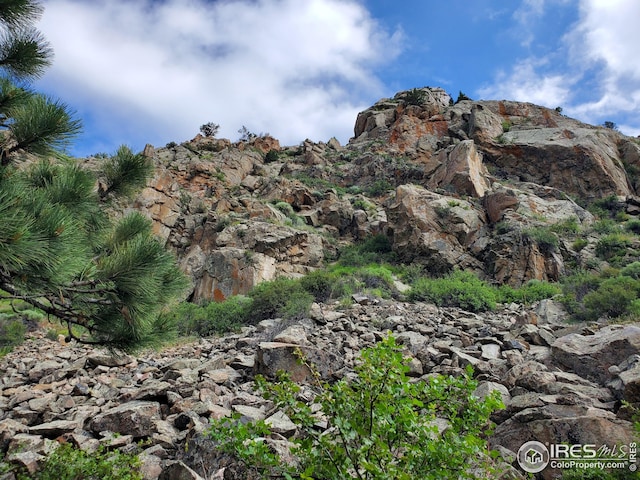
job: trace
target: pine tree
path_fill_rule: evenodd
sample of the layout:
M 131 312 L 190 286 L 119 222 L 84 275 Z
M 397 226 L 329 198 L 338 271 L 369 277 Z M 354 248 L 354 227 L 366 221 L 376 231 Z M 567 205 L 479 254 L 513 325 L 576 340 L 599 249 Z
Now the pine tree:
M 42 9 L 36 0 L 0 0 L 0 68 L 3 74 L 0 80 L 0 298 L 20 299 L 65 323 L 70 337 L 83 342 L 104 345 L 114 349 L 128 351 L 159 342 L 168 332 L 170 325 L 163 325 L 158 315 L 162 307 L 185 290 L 186 282 L 173 257 L 152 234 L 151 222 L 139 213 L 131 213 L 115 222 L 104 213 L 106 209 L 114 210 L 113 203 L 118 196 L 128 195 L 145 184 L 153 169 L 147 158 L 123 146 L 96 171 L 81 167 L 61 152 L 81 127 L 66 104 L 30 90 L 26 85 L 49 65 L 52 52 L 40 34 L 32 26 Z

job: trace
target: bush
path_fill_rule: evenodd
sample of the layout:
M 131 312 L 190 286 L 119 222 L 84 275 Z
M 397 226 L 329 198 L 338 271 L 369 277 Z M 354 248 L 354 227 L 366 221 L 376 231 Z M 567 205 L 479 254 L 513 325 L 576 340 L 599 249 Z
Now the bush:
M 624 208 L 624 204 L 617 199 L 619 198 L 615 195 L 611 195 L 595 201 L 588 207 L 589 211 L 599 216 L 604 216 L 615 217 L 616 214 Z
M 438 279 L 422 278 L 415 282 L 408 294 L 408 298 L 413 301 L 425 301 L 433 303 L 439 306 L 457 307 L 474 312 L 492 310 L 496 307 L 497 295 L 496 290 L 470 272 L 455 271 L 444 278 Z
M 365 188 L 365 192 L 368 196 L 373 197 L 378 197 L 383 195 L 394 188 L 392 184 L 388 181 L 383 179 L 384 180 L 377 180 L 372 184 Z
M 7 354 L 16 346 L 24 342 L 25 334 L 27 330 L 26 326 L 20 317 L 13 314 L 8 314 L 0 313 L 0 356 Z
M 376 235 L 366 239 L 365 241 L 359 244 L 355 244 L 348 246 L 341 250 L 339 257 L 339 263 L 344 266 L 356 266 L 354 267 L 364 266 L 388 260 L 392 257 L 392 247 L 390 239 L 384 235 Z
M 616 318 L 629 313 L 633 302 L 637 299 L 640 293 L 640 281 L 627 276 L 620 276 L 604 280 L 596 290 L 586 294 L 583 300 L 586 316 L 589 319 L 595 320 L 601 317 Z
M 596 243 L 595 252 L 598 257 L 608 261 L 614 259 L 617 257 L 623 257 L 627 252 L 627 248 L 631 245 L 631 241 L 627 236 L 620 233 L 612 233 L 603 237 Z
M 342 295 L 339 279 L 339 275 L 333 272 L 326 270 L 317 270 L 309 273 L 300 279 L 300 284 L 303 289 L 314 297 L 315 301 L 320 302 L 324 302 L 336 296 Z
M 41 480 L 142 480 L 143 476 L 140 472 L 140 459 L 135 455 L 128 454 L 117 451 L 109 451 L 104 447 L 100 447 L 95 453 L 89 453 L 75 448 L 69 443 L 60 446 L 48 456 L 40 470 L 34 474 L 18 474 L 18 480 L 26 480 L 30 479 Z
M 609 234 L 620 231 L 620 227 L 613 219 L 607 218 L 602 219 L 598 220 L 592 224 L 592 228 L 594 232 L 601 234 Z
M 508 303 L 512 302 L 528 304 L 558 295 L 562 292 L 561 287 L 557 284 L 535 280 L 531 280 L 520 288 L 515 289 L 507 285 L 502 285 L 498 290 L 498 298 L 501 303 Z
M 586 239 L 582 238 L 578 238 L 572 244 L 572 248 L 577 252 L 579 252 L 583 249 L 588 245 L 588 241 Z
M 634 262 L 621 269 L 620 274 L 626 276 L 628 276 L 636 280 L 640 280 L 640 262 Z
M 629 220 L 624 226 L 625 230 L 632 233 L 636 234 L 640 234 L 640 220 L 635 219 L 633 220 Z
M 174 307 L 171 311 L 163 314 L 164 321 L 174 326 L 180 335 L 190 335 L 209 336 L 215 334 L 221 334 L 238 330 L 241 326 L 246 324 L 250 315 L 252 302 L 249 298 L 241 296 L 233 296 L 222 302 L 209 302 L 199 305 L 188 302 L 183 302 Z
M 283 277 L 279 277 L 273 281 L 260 283 L 251 290 L 248 295 L 252 299 L 251 314 L 247 319 L 250 324 L 254 324 L 266 319 L 281 317 L 289 319 L 305 315 L 309 310 L 314 299 L 312 295 L 303 289 L 300 281 L 293 279 Z
M 256 382 L 263 395 L 298 426 L 300 433 L 291 439 L 294 445 L 290 452 L 296 460 L 294 466 L 280 458 L 265 440 L 272 433 L 266 421 L 244 423 L 239 415 L 212 421 L 210 434 L 221 450 L 233 455 L 265 478 L 388 479 L 409 479 L 476 478 L 479 468 L 488 479 L 492 474 L 487 454 L 486 437 L 490 414 L 503 406 L 496 392 L 482 400 L 472 394 L 477 385 L 470 370 L 460 377 L 435 375 L 427 381 L 411 382 L 407 376 L 408 363 L 392 336 L 361 352 L 361 361 L 355 368 L 355 374 L 350 381 L 343 379 L 331 385 L 319 383 L 319 393 L 312 403 L 320 406 L 320 416 L 326 420 L 329 428 L 322 432 L 316 428 L 318 418 L 307 403 L 299 398 L 300 387 L 291 381 L 287 375 L 281 373 L 274 383 L 257 376 Z M 449 427 L 439 434 L 435 419 L 445 420 Z
M 425 102 L 426 98 L 426 93 L 421 89 L 417 88 L 413 88 L 406 93 L 404 98 L 404 102 L 408 105 L 421 105 Z
M 527 238 L 536 243 L 541 251 L 547 253 L 551 253 L 557 249 L 559 242 L 557 235 L 548 227 L 534 227 L 523 230 L 524 237 Z
M 215 137 L 220 129 L 220 125 L 212 122 L 207 122 L 209 123 L 203 124 L 200 128 L 200 133 L 206 137 Z
M 564 220 L 556 223 L 549 226 L 549 229 L 553 232 L 560 234 L 577 234 L 580 230 L 580 225 L 578 222 L 578 217 L 572 216 Z
M 275 162 L 279 160 L 279 152 L 276 150 L 272 149 L 267 152 L 264 159 L 265 163 L 270 163 Z

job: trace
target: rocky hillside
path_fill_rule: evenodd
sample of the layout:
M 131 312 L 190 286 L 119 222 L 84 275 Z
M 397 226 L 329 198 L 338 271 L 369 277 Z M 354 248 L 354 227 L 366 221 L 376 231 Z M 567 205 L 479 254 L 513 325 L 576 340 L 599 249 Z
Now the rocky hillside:
M 101 445 L 141 454 L 145 479 L 247 479 L 246 474 L 219 452 L 204 432 L 210 419 L 238 412 L 247 420 L 267 419 L 274 429 L 273 446 L 279 449 L 296 431 L 296 426 L 270 402 L 255 393 L 253 379 L 256 372 L 270 376 L 282 368 L 303 385 L 302 398 L 314 399 L 315 389 L 305 381 L 310 373 L 294 353 L 299 347 L 327 379 L 347 376 L 359 351 L 382 339 L 390 331 L 405 348 L 412 378 L 427 380 L 432 374 L 461 375 L 466 365 L 473 365 L 479 385 L 475 393 L 480 397 L 497 390 L 507 407 L 492 416 L 497 426 L 489 441 L 504 457 L 505 478 L 525 478 L 516 468 L 515 453 L 525 441 L 580 444 L 627 444 L 635 439 L 629 411 L 619 407 L 622 401 L 638 402 L 640 387 L 640 328 L 629 324 L 598 328 L 567 324 L 561 309 L 553 301 L 546 300 L 529 310 L 514 304 L 485 315 L 420 303 L 412 304 L 384 301 L 337 310 L 335 305 L 314 305 L 308 318 L 292 324 L 267 319 L 254 327 L 245 327 L 241 334 L 213 338 L 135 357 L 117 357 L 101 351 L 36 336 L 3 359 L 0 365 L 3 375 L 0 391 L 0 445 L 8 460 L 34 471 L 57 441 L 70 442 L 89 452 Z M 547 480 L 559 472 L 549 468 L 542 473 Z
M 443 89 L 425 88 L 400 93 L 358 114 L 352 140 L 344 147 L 334 140 L 284 147 L 269 136 L 250 136 L 242 142 L 199 136 L 188 142 L 144 150 L 155 166 L 155 176 L 131 206 L 147 214 L 192 281 L 191 300 L 223 300 L 279 275 L 300 276 L 333 262 L 341 248 L 376 235 L 386 235 L 397 260 L 437 276 L 457 268 L 471 270 L 490 283 L 518 286 L 532 279 L 557 280 L 572 271 L 624 266 L 640 259 L 640 192 L 640 143 L 613 130 L 587 125 L 537 105 L 505 101 L 453 101 Z M 302 386 L 301 397 L 312 403 L 317 391 L 307 382 L 310 371 L 295 355 L 300 349 L 327 380 L 349 378 L 358 353 L 393 332 L 409 362 L 412 381 L 427 380 L 435 374 L 461 376 L 468 365 L 473 366 L 479 398 L 497 390 L 506 407 L 491 416 L 497 427 L 488 440 L 503 457 L 495 462 L 507 478 L 526 478 L 514 458 L 523 442 L 617 445 L 637 441 L 630 405 L 640 406 L 640 328 L 637 323 L 572 322 L 557 300 L 547 299 L 528 306 L 501 303 L 495 311 L 477 313 L 420 302 L 406 303 L 400 294 L 393 300 L 354 295 L 351 302 L 314 303 L 309 314 L 292 322 L 272 318 L 223 337 L 204 338 L 155 352 L 125 357 L 47 337 L 41 331 L 0 361 L 0 449 L 6 461 L 34 472 L 58 440 L 92 453 L 100 446 L 140 454 L 145 479 L 246 479 L 248 474 L 215 447 L 205 431 L 210 420 L 238 412 L 245 420 L 268 419 L 275 433 L 266 441 L 280 452 L 297 430 L 291 420 L 255 391 L 254 376 L 286 369 Z M 625 248 L 602 243 L 614 222 Z M 548 467 L 538 477 L 554 479 L 559 472 Z M 640 271 L 629 275 L 640 282 Z
M 177 253 L 183 268 L 193 279 L 193 300 L 218 299 L 245 292 L 259 282 L 280 275 L 298 276 L 332 261 L 338 247 L 379 233 L 388 236 L 400 262 L 423 264 L 427 270 L 437 275 L 457 267 L 473 270 L 485 279 L 517 286 L 531 279 L 558 280 L 569 267 L 584 266 L 593 257 L 596 239 L 587 230 L 595 218 L 585 207 L 610 195 L 628 215 L 639 215 L 640 143 L 613 130 L 584 124 L 543 107 L 521 102 L 464 100 L 455 104 L 443 89 L 427 88 L 398 93 L 393 99 L 383 99 L 357 116 L 353 139 L 344 147 L 333 139 L 326 143 L 305 142 L 295 147 L 281 147 L 276 139 L 266 136 L 235 143 L 225 140 L 199 136 L 180 145 L 144 149 L 156 166 L 155 178 L 137 199 L 135 207 L 147 213 L 154 221 L 156 231 Z M 587 237 L 587 245 L 574 248 L 572 239 L 558 233 L 570 221 Z

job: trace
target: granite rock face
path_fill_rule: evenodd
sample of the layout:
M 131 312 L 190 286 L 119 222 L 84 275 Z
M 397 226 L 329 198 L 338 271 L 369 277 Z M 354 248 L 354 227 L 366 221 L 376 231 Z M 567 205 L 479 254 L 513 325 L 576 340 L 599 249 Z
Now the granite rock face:
M 249 291 L 254 285 L 279 275 L 299 276 L 326 264 L 336 254 L 336 246 L 360 241 L 372 235 L 388 235 L 398 256 L 444 273 L 458 267 L 472 269 L 487 280 L 517 286 L 532 279 L 557 280 L 565 271 L 565 264 L 587 264 L 592 258 L 597 237 L 588 237 L 589 246 L 578 252 L 556 232 L 557 242 L 542 244 L 528 233 L 574 221 L 585 231 L 593 222 L 593 216 L 582 206 L 607 196 L 614 196 L 628 215 L 640 215 L 639 181 L 640 146 L 636 141 L 610 129 L 584 124 L 547 108 L 520 102 L 463 100 L 455 104 L 443 89 L 426 87 L 413 92 L 406 91 L 381 100 L 357 116 L 352 140 L 343 147 L 334 138 L 325 143 L 306 140 L 297 146 L 285 147 L 269 135 L 238 142 L 199 136 L 190 141 L 163 148 L 146 147 L 145 154 L 155 163 L 155 176 L 132 205 L 153 220 L 154 231 L 175 251 L 182 267 L 192 280 L 192 300 L 220 300 Z

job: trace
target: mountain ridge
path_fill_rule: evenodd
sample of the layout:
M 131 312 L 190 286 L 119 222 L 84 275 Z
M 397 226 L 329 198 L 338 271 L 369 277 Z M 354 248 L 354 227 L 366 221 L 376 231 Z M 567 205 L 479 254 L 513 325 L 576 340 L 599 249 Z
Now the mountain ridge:
M 567 264 L 583 264 L 593 258 L 593 241 L 579 251 L 557 234 L 557 246 L 550 250 L 526 233 L 574 219 L 585 230 L 595 221 L 586 206 L 611 195 L 631 217 L 640 213 L 638 194 L 640 163 L 640 142 L 608 128 L 588 125 L 562 115 L 559 111 L 522 102 L 465 100 L 455 103 L 443 89 L 427 87 L 400 92 L 390 99 L 383 99 L 357 115 L 353 138 L 343 147 L 334 138 L 325 143 L 306 140 L 297 146 L 283 147 L 271 136 L 250 136 L 247 141 L 236 142 L 199 135 L 190 141 L 157 149 L 147 145 L 144 153 L 155 163 L 155 176 L 133 205 L 154 221 L 154 229 L 178 255 L 182 268 L 192 278 L 194 300 L 223 299 L 249 290 L 258 283 L 279 275 L 298 276 L 329 263 L 340 245 L 360 241 L 372 235 L 386 235 L 402 262 L 418 262 L 437 275 L 457 268 L 470 269 L 491 282 L 520 285 L 532 279 L 557 281 L 567 270 Z

